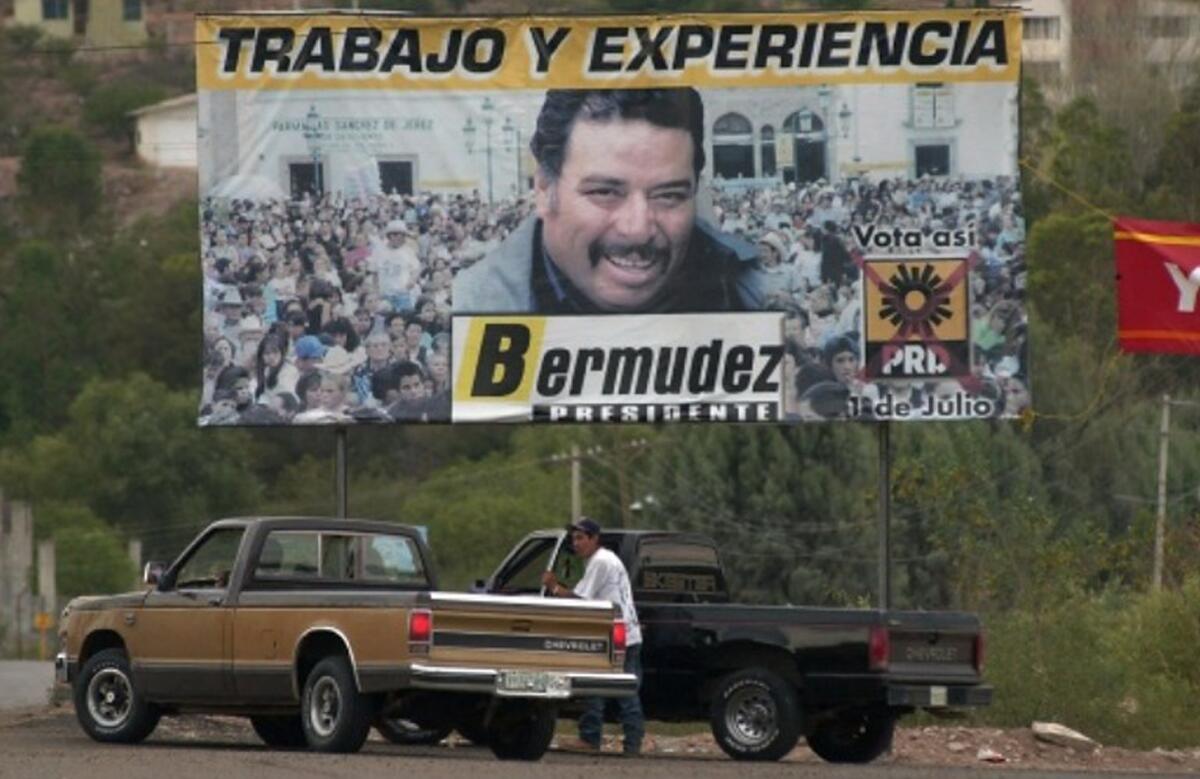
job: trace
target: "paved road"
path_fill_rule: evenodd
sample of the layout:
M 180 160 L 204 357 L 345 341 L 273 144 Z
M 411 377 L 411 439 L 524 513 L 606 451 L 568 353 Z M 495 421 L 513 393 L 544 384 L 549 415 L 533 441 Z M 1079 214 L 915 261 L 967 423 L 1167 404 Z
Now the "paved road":
M 15 709 L 42 706 L 47 703 L 50 689 L 54 682 L 53 662 L 22 661 L 0 661 L 0 709 Z
M 934 779 L 996 777 L 996 770 L 990 767 L 952 768 L 886 762 L 868 766 L 834 766 L 810 759 L 764 764 L 736 763 L 721 756 L 654 755 L 633 760 L 615 756 L 586 756 L 552 751 L 539 763 L 503 763 L 494 759 L 488 750 L 470 746 L 398 747 L 372 739 L 358 755 L 326 755 L 271 750 L 259 744 L 243 719 L 186 717 L 165 719 L 147 742 L 138 746 L 102 745 L 88 740 L 79 729 L 70 707 L 0 713 L 0 777 L 86 777 L 90 779 L 161 779 L 166 776 L 176 779 L 252 776 L 256 779 L 352 776 L 356 779 L 394 779 L 398 776 L 419 776 L 423 779 L 447 779 L 473 776 L 491 779 L 575 779 L 621 779 L 654 775 L 698 779 L 752 779 L 759 776 L 793 779 L 876 777 L 891 779 Z M 1047 771 L 1021 771 L 1021 779 L 1077 779 L 1080 773 Z M 1146 775 L 1111 773 L 1107 777 Z

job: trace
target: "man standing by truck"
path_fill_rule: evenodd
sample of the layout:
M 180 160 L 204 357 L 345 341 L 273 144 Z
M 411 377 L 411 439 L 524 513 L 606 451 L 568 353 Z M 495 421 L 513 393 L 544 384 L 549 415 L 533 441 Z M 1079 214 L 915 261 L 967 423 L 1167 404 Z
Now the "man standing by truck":
M 601 528 L 594 520 L 584 517 L 571 524 L 570 534 L 573 551 L 587 564 L 583 576 L 573 589 L 563 586 L 552 571 L 546 571 L 541 578 L 548 596 L 610 601 L 620 610 L 626 629 L 626 648 L 624 671 L 636 675 L 640 687 L 642 679 L 641 647 L 642 637 L 633 599 L 631 583 L 624 565 L 618 556 L 601 545 Z M 639 698 L 636 694 L 616 700 L 624 735 L 624 755 L 629 756 L 639 755 L 644 735 L 644 718 Z M 589 698 L 584 700 L 584 711 L 579 720 L 580 741 L 570 746 L 581 751 L 599 752 L 601 747 L 605 699 Z

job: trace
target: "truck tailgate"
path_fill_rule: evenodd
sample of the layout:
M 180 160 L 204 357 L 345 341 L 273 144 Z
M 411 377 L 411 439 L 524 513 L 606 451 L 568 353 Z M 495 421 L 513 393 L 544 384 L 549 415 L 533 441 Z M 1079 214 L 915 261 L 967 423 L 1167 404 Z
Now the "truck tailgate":
M 608 602 L 448 593 L 431 593 L 429 597 L 434 616 L 432 638 L 428 661 L 440 664 L 497 664 L 511 668 L 532 667 L 569 670 L 609 670 L 614 667 L 612 642 L 613 608 Z
M 891 678 L 919 680 L 934 678 L 947 681 L 973 682 L 980 680 L 976 654 L 982 652 L 981 628 L 974 616 L 963 614 L 915 612 L 893 612 L 888 614 L 886 625 L 889 639 L 888 674 Z

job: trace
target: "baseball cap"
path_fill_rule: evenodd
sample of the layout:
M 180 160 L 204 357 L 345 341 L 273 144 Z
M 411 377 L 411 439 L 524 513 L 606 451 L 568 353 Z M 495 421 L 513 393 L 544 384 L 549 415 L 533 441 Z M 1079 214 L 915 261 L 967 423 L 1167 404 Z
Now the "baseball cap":
M 297 358 L 304 359 L 321 359 L 326 352 L 326 348 L 316 336 L 307 335 L 298 339 L 295 343 L 295 354 Z
M 575 531 L 580 531 L 590 536 L 596 536 L 602 531 L 598 523 L 591 519 L 586 517 L 582 517 L 570 525 L 569 529 Z

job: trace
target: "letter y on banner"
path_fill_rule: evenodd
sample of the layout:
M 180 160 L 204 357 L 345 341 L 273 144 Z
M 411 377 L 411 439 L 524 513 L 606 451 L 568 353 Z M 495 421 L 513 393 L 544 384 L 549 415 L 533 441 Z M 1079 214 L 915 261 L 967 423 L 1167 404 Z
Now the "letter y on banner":
M 1119 342 L 1122 351 L 1200 354 L 1200 313 L 1197 309 L 1200 286 L 1200 224 L 1139 220 L 1120 217 L 1114 221 L 1114 238 L 1117 272 Z

